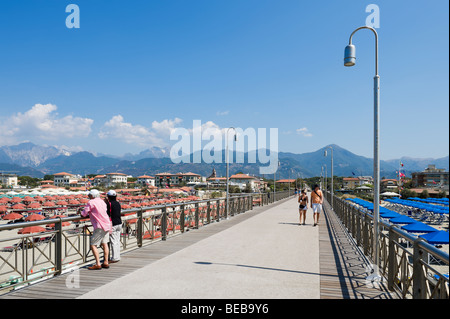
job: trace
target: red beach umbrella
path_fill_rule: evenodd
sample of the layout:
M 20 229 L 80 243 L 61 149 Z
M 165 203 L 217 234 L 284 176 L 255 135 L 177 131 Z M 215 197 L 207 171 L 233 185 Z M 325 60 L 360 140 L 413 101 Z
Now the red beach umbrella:
M 11 207 L 13 209 L 24 209 L 27 207 L 23 204 L 19 203 L 20 204 L 16 204 Z
M 12 203 L 18 203 L 22 202 L 22 198 L 20 197 L 14 197 L 9 201 Z
M 56 206 L 54 202 L 50 201 L 47 201 L 43 203 L 42 206 L 47 207 L 52 207 Z
M 41 208 L 41 205 L 39 203 L 35 202 L 34 202 L 30 204 L 26 207 L 29 208 L 36 209 Z
M 45 219 L 46 218 L 42 215 L 38 214 L 34 214 L 27 216 L 25 219 L 25 221 L 36 221 Z
M 62 227 L 70 226 L 72 224 L 69 222 L 62 222 Z M 49 224 L 48 227 L 53 228 L 55 227 L 55 224 Z
M 28 226 L 30 227 L 26 227 L 18 231 L 19 234 L 29 234 L 34 233 L 45 232 L 46 230 L 45 228 L 38 226 Z
M 5 220 L 15 220 L 23 218 L 24 217 L 20 214 L 16 213 L 10 213 L 5 215 L 4 215 L 2 219 Z
M 0 212 L 6 212 L 8 208 L 7 206 L 3 205 L 1 205 L 0 208 Z

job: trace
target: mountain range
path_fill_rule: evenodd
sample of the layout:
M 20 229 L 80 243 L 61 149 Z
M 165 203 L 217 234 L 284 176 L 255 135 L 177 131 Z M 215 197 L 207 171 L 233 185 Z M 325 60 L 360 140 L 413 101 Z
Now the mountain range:
M 42 178 L 46 174 L 53 174 L 64 171 L 74 174 L 103 174 L 111 172 L 119 172 L 135 176 L 146 174 L 152 175 L 162 172 L 176 173 L 181 172 L 192 172 L 208 177 L 214 168 L 219 176 L 226 176 L 225 152 L 222 152 L 222 163 L 173 163 L 169 157 L 170 150 L 156 147 L 143 151 L 138 154 L 126 154 L 121 157 L 115 157 L 104 154 L 96 156 L 88 151 L 72 152 L 66 149 L 49 146 L 36 145 L 32 143 L 23 143 L 18 145 L 0 147 L 0 172 L 16 174 Z M 328 145 L 313 152 L 298 154 L 287 152 L 279 152 L 278 157 L 280 165 L 276 175 L 276 179 L 287 178 L 321 176 L 322 166 L 326 165 L 328 170 L 328 176 L 331 176 L 331 154 L 329 147 L 333 148 L 334 176 L 347 176 L 372 175 L 373 169 L 372 159 L 357 155 L 337 145 Z M 449 171 L 449 156 L 437 159 L 429 158 L 416 158 L 404 157 L 397 159 L 380 161 L 381 176 L 387 178 L 395 178 L 401 161 L 404 165 L 401 170 L 409 177 L 412 172 L 424 170 L 430 164 L 435 164 L 437 168 L 443 168 Z M 260 163 L 244 163 L 230 163 L 230 174 L 241 172 L 259 176 L 259 166 L 267 166 Z M 324 150 L 328 150 L 328 157 L 324 156 Z M 240 154 L 247 158 L 251 153 Z M 189 158 L 193 158 L 194 154 L 190 154 Z M 233 158 L 237 155 L 234 151 Z M 268 178 L 273 178 L 271 174 Z

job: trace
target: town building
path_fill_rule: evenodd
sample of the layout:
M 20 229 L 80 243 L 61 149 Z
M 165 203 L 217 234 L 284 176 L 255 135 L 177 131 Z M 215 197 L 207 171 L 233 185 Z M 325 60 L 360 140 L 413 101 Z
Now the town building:
M 429 165 L 424 171 L 420 172 L 412 172 L 412 183 L 414 187 L 428 187 L 430 188 L 437 187 L 449 190 L 449 172 L 444 169 L 439 169 L 434 165 Z
M 105 175 L 104 184 L 105 187 L 113 187 L 117 185 L 123 183 L 126 187 L 127 183 L 127 175 L 122 173 L 116 173 L 118 172 L 114 173 L 108 173 Z
M 256 183 L 254 183 L 258 180 L 256 177 L 245 174 L 240 173 L 230 176 L 229 184 L 235 186 L 239 186 L 242 189 L 246 188 L 248 184 L 253 191 L 256 187 Z
M 181 186 L 186 185 L 190 183 L 198 183 L 202 182 L 202 176 L 194 173 L 189 172 L 187 173 L 179 173 L 175 174 L 169 173 L 159 173 L 155 175 L 155 186 L 162 188 L 167 187 L 177 186 Z
M 384 179 L 380 181 L 380 191 L 381 193 L 386 192 L 398 192 L 398 180 L 394 179 Z
M 61 187 L 70 186 L 73 182 L 77 182 L 79 180 L 78 179 L 75 175 L 65 172 L 60 172 L 62 173 L 58 173 L 54 174 L 54 186 Z
M 150 176 L 146 175 L 142 175 L 137 177 L 136 183 L 141 185 L 142 186 L 155 186 L 155 177 Z
M 355 177 L 347 177 L 343 178 L 343 188 L 346 189 L 354 189 L 360 186 L 360 179 Z
M 18 180 L 17 175 L 13 174 L 8 174 L 0 173 L 0 184 L 4 186 L 5 187 L 17 187 L 18 183 Z

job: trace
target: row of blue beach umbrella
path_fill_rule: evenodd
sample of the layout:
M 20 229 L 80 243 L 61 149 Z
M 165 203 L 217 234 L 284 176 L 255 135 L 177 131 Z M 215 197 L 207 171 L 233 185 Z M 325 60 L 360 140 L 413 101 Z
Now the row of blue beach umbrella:
M 380 217 L 384 219 L 388 219 L 393 224 L 404 225 L 400 228 L 410 233 L 418 234 L 422 234 L 418 236 L 422 238 L 431 244 L 436 245 L 449 244 L 449 232 L 447 231 L 439 230 L 424 223 L 413 219 L 409 217 L 388 209 L 384 207 L 380 207 Z M 357 198 L 352 199 L 348 198 L 346 199 L 365 208 L 370 211 L 373 211 L 373 203 Z

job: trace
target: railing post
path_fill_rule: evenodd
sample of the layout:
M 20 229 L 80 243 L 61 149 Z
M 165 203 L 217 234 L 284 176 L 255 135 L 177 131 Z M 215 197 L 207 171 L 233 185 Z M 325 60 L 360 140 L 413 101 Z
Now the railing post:
M 355 212 L 356 220 L 356 241 L 358 246 L 361 246 L 361 212 L 356 208 L 352 206 L 352 208 Z
M 369 254 L 369 249 L 370 245 L 369 244 L 369 228 L 370 220 L 367 214 L 365 212 L 363 216 L 364 221 L 363 230 L 363 245 L 364 253 L 367 257 Z
M 197 201 L 195 204 L 195 229 L 198 229 L 199 227 L 199 204 Z
M 181 233 L 184 233 L 185 227 L 185 204 L 183 204 L 181 205 L 180 220 L 180 229 Z
M 167 238 L 167 206 L 165 206 L 162 208 L 161 225 L 162 239 L 164 242 Z
M 420 243 L 423 239 L 419 237 L 414 241 L 413 246 L 413 299 L 426 299 L 426 275 L 422 269 L 422 262 L 425 258 L 426 255 L 424 250 L 420 247 Z
M 62 224 L 61 217 L 58 217 L 58 219 L 55 223 L 56 236 L 55 241 L 55 270 L 56 275 L 60 275 L 62 271 Z
M 209 224 L 211 221 L 210 215 L 211 213 L 211 203 L 208 199 L 207 204 L 207 223 Z
M 142 211 L 142 207 L 137 213 L 138 220 L 137 221 L 137 230 L 136 228 L 137 234 L 136 233 L 137 240 L 137 245 L 138 247 L 142 247 L 143 237 L 143 222 Z
M 388 263 L 387 272 L 388 272 L 387 276 L 388 280 L 387 285 L 389 290 L 393 291 L 394 290 L 395 278 L 396 261 L 395 242 L 398 242 L 399 237 L 395 233 L 393 229 L 396 226 L 392 225 L 389 227 L 388 242 Z

